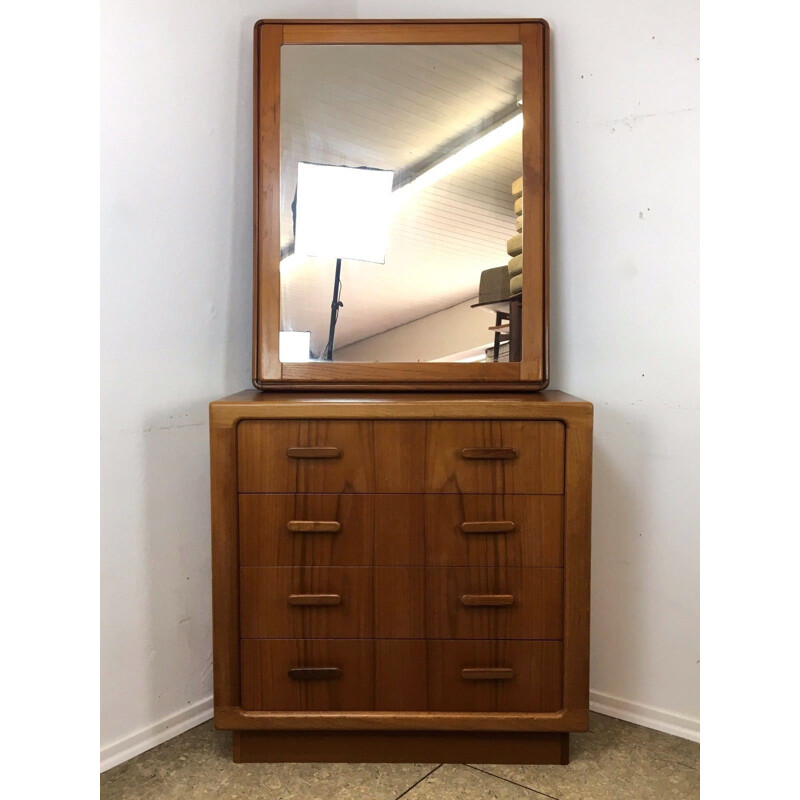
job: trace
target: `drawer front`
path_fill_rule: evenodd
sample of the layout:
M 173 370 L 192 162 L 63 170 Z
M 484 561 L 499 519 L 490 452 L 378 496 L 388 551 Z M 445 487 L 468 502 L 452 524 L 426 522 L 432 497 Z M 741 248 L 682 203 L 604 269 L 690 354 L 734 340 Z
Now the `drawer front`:
M 373 641 L 369 640 L 242 640 L 242 704 L 245 709 L 254 710 L 320 711 L 347 710 L 423 711 L 428 707 L 427 643 L 423 640 Z
M 388 494 L 241 494 L 239 498 L 240 556 L 242 566 L 368 566 L 373 563 L 384 565 L 420 565 L 424 563 L 423 518 L 423 496 Z
M 332 568 L 245 567 L 240 570 L 241 634 L 243 638 L 371 638 L 373 622 L 373 570 L 366 568 Z
M 430 711 L 495 712 L 548 712 L 560 710 L 562 704 L 562 642 L 497 641 L 428 641 L 428 702 Z
M 455 639 L 561 639 L 563 634 L 563 570 L 555 568 L 439 567 L 304 567 L 245 567 L 241 569 L 241 634 L 243 638 L 302 638 L 405 639 L 422 638 Z
M 427 642 L 422 639 L 395 639 L 374 641 L 375 663 L 375 711 L 423 711 L 428 709 L 428 695 Z
M 563 497 L 558 495 L 516 495 L 442 494 L 424 496 L 426 564 L 433 566 L 528 566 L 563 567 Z
M 563 570 L 554 568 L 529 568 L 457 567 L 453 568 L 427 568 L 426 573 L 426 630 L 428 638 L 455 639 L 561 639 L 563 635 Z
M 330 568 L 243 567 L 241 571 L 241 634 L 243 638 L 359 638 L 425 638 L 425 569 L 420 567 Z
M 249 493 L 342 493 L 416 493 L 563 494 L 564 481 L 564 426 L 558 421 L 406 421 L 278 420 L 274 421 L 243 421 L 238 428 L 238 455 L 239 491 Z
M 242 640 L 242 707 L 248 710 L 279 711 L 359 711 L 548 712 L 560 710 L 562 703 L 562 647 L 560 642 L 429 641 L 419 640 L 261 640 Z
M 422 495 L 371 494 L 242 494 L 239 498 L 240 560 L 241 566 L 423 566 L 563 566 L 562 522 L 563 498 L 557 495 L 479 495 L 434 494 Z
M 242 707 L 249 710 L 300 711 L 371 710 L 374 706 L 374 649 L 371 642 L 316 640 L 312 641 L 292 640 L 242 640 L 241 648 Z
M 238 455 L 239 489 L 243 492 L 375 492 L 375 451 L 372 423 L 368 421 L 281 420 L 277 421 L 242 421 L 238 427 Z
M 513 494 L 561 494 L 564 490 L 564 427 L 561 422 L 495 421 L 440 421 L 427 423 L 426 441 L 425 492 Z

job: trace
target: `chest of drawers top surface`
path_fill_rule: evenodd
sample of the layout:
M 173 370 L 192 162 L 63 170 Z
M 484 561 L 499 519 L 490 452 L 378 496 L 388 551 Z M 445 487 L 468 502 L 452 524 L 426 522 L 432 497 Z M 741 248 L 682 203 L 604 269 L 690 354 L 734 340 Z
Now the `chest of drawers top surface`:
M 229 425 L 244 419 L 424 419 L 536 419 L 591 418 L 592 406 L 589 402 L 557 390 L 550 390 L 534 393 L 449 393 L 398 392 L 394 393 L 338 392 L 319 393 L 309 392 L 263 392 L 245 390 L 210 403 L 212 424 Z

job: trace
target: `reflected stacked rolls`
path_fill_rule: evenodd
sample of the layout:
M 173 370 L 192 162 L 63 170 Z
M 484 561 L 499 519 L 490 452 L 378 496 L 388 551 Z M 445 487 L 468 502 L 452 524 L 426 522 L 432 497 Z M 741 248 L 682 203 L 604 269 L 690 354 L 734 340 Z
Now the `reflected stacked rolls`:
M 516 216 L 516 228 L 518 232 L 507 241 L 507 252 L 511 257 L 508 263 L 510 282 L 510 290 L 512 295 L 520 293 L 522 289 L 522 191 L 522 176 L 512 182 L 511 191 L 514 201 L 514 208 Z

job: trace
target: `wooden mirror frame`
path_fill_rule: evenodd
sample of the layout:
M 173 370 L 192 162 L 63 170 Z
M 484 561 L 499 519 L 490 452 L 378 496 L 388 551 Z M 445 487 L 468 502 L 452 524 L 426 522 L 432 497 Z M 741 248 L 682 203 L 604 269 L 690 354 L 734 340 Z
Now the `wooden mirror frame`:
M 254 87 L 254 247 L 253 384 L 257 389 L 352 390 L 516 390 L 539 391 L 547 387 L 549 379 L 549 270 L 548 259 L 549 173 L 548 24 L 541 19 L 501 19 L 493 20 L 348 20 L 261 20 L 255 24 Z M 477 363 L 428 362 L 379 362 L 281 363 L 279 356 L 280 304 L 280 177 L 281 167 L 280 122 L 281 48 L 283 44 L 518 44 L 522 46 L 523 271 L 522 356 L 519 362 Z

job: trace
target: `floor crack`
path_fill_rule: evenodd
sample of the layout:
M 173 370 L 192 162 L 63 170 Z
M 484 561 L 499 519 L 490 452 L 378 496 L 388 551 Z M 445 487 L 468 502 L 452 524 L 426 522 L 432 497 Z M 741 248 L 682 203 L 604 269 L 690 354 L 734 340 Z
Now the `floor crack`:
M 413 789 L 433 774 L 437 770 L 443 765 L 439 764 L 431 770 L 414 783 L 394 799 L 399 800 L 406 795 Z
M 528 786 L 524 785 L 512 780 L 480 768 L 470 764 L 466 764 L 465 766 L 485 774 L 499 779 L 534 793 L 540 796 L 550 798 L 550 800 L 560 800 L 556 797 L 539 791 Z

